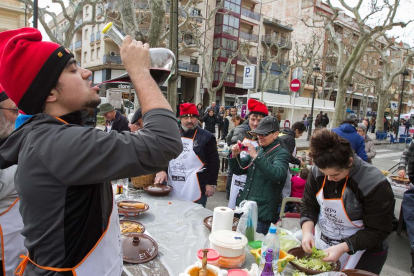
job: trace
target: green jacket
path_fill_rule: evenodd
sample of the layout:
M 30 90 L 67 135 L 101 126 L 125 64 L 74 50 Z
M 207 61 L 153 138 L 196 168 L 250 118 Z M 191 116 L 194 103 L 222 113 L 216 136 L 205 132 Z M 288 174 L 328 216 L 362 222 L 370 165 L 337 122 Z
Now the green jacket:
M 248 156 L 240 160 L 238 156 L 229 160 L 229 165 L 232 172 L 237 175 L 247 174 L 247 180 L 243 191 L 238 194 L 236 204 L 239 205 L 241 201 L 246 200 L 256 201 L 258 208 L 258 220 L 264 222 L 274 222 L 278 214 L 278 205 L 282 202 L 281 193 L 286 179 L 290 155 L 288 151 L 281 145 L 276 148 L 265 156 L 264 154 L 278 144 L 280 144 L 280 140 L 278 137 L 274 142 L 264 148 L 260 147 L 255 148 L 258 152 L 258 156 L 250 167 L 244 170 L 240 167 L 245 167 L 249 165 L 252 157 Z M 238 159 L 240 163 L 239 166 Z

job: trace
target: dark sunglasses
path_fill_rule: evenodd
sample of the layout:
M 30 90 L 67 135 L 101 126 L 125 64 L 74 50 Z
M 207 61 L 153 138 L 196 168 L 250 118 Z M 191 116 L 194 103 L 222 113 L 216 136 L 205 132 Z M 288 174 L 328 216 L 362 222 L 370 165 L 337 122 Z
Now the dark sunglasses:
M 255 133 L 255 136 L 260 137 L 266 137 L 275 132 L 268 132 L 270 133 L 260 134 Z
M 0 108 L 0 109 L 5 110 L 11 111 L 13 114 L 18 114 L 19 110 L 20 109 L 15 108 L 17 109 L 7 108 Z

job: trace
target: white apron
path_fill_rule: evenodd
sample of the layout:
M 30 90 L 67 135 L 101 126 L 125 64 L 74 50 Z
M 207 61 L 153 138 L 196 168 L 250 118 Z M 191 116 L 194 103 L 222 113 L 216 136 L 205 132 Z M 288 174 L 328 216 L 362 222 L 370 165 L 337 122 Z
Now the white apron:
M 57 268 L 41 266 L 35 263 L 27 256 L 21 256 L 23 259 L 16 271 L 16 275 L 23 275 L 23 273 L 28 261 L 40 268 L 45 270 L 58 272 L 71 271 L 74 276 L 118 276 L 122 275 L 123 265 L 122 246 L 119 222 L 119 218 L 116 204 L 113 198 L 113 206 L 107 229 L 106 230 L 96 244 L 92 249 L 79 264 L 72 268 Z
M 183 151 L 177 158 L 170 161 L 168 169 L 168 182 L 173 188 L 172 192 L 180 197 L 184 198 L 190 201 L 195 202 L 202 197 L 201 190 L 198 179 L 197 174 L 204 166 L 204 164 L 198 157 L 195 153 L 193 149 L 194 145 L 194 139 L 197 133 L 197 129 L 192 139 L 184 137 L 181 138 L 183 146 Z
M 351 221 L 350 220 L 345 210 L 343 202 L 343 196 L 348 179 L 348 176 L 342 191 L 341 198 L 339 199 L 324 199 L 323 189 L 326 182 L 326 176 L 321 189 L 316 196 L 318 202 L 320 206 L 320 211 L 317 224 L 315 228 L 315 244 L 318 249 L 326 249 L 331 246 L 341 243 L 341 239 L 346 238 L 354 234 L 358 231 L 364 229 L 363 220 Z M 341 269 L 354 269 L 365 250 L 362 251 L 357 251 L 353 256 L 345 253 L 340 257 Z
M 0 269 L 3 271 L 3 275 L 8 276 L 13 276 L 15 270 L 19 264 L 20 261 L 19 256 L 22 254 L 27 254 L 27 250 L 24 246 L 24 237 L 19 233 L 23 227 L 23 223 L 22 218 L 19 212 L 19 207 L 20 203 L 18 197 L 9 208 L 4 212 L 0 216 L 0 225 L 1 245 L 3 265 Z
M 237 196 L 240 192 L 244 190 L 244 188 L 247 178 L 247 174 L 239 175 L 233 174 L 232 178 L 228 208 L 235 209 Z M 242 143 L 246 142 L 250 142 L 255 147 L 259 146 L 258 145 L 257 141 L 255 141 L 245 138 Z M 249 155 L 247 151 L 241 151 L 240 155 L 240 159 L 245 157 Z

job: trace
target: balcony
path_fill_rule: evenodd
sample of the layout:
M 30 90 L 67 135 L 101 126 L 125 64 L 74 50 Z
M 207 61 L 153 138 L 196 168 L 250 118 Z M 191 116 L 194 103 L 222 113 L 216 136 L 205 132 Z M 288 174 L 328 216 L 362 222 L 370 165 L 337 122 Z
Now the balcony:
M 78 41 L 76 41 L 75 44 L 75 52 L 77 50 L 81 50 L 82 46 L 82 41 L 80 40 Z
M 184 71 L 196 73 L 199 73 L 199 65 L 197 64 L 191 64 L 187 62 L 180 61 L 179 60 L 178 65 L 179 70 Z
M 292 43 L 288 39 L 284 38 L 271 34 L 267 34 L 263 36 L 262 37 L 262 42 L 268 44 L 277 44 L 281 47 L 287 48 L 290 49 L 292 48 Z
M 257 57 L 248 55 L 249 56 L 245 56 L 251 63 L 252 64 L 257 64 Z M 241 62 L 245 62 L 245 60 L 240 54 L 237 58 L 237 60 Z
M 121 65 L 122 63 L 121 56 L 119 55 L 104 55 L 103 58 L 103 63 L 106 64 L 110 64 Z
M 236 83 L 239 84 L 243 84 L 243 76 L 236 76 Z
M 257 35 L 250 33 L 242 31 L 240 31 L 240 35 L 239 37 L 248 41 L 252 41 L 257 42 L 259 39 L 258 35 Z
M 95 34 L 91 34 L 90 37 L 90 44 L 93 45 L 95 41 Z
M 290 24 L 286 24 L 280 20 L 273 18 L 264 18 L 263 23 L 263 24 L 268 25 L 274 26 L 280 28 L 281 28 L 288 32 L 292 32 L 293 30 L 292 25 Z
M 257 21 L 260 21 L 260 14 L 256 12 L 252 11 L 242 7 L 241 10 L 241 15 L 243 15 L 249 18 L 253 19 Z

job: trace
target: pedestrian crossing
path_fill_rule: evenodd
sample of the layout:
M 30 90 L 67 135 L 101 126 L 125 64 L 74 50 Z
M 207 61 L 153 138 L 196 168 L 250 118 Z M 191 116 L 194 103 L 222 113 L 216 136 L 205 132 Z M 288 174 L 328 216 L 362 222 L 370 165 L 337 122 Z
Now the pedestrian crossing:
M 376 149 L 377 155 L 376 154 L 375 159 L 389 158 L 392 157 L 397 156 L 401 156 L 402 154 L 402 152 L 401 151 L 395 152 L 395 150 L 389 149 L 378 149 L 377 151 Z M 400 159 L 394 159 L 396 160 L 392 160 L 392 161 L 399 162 Z M 377 154 L 379 153 L 384 153 L 382 154 Z

